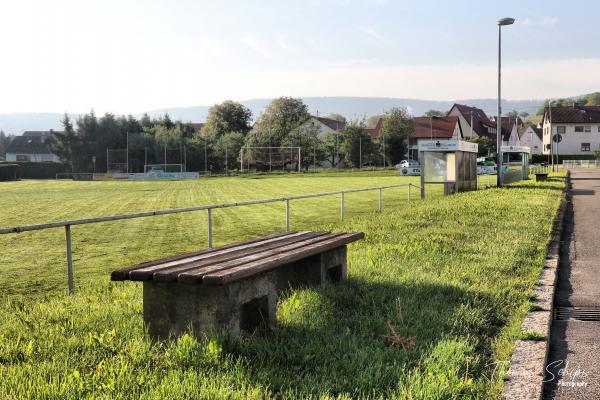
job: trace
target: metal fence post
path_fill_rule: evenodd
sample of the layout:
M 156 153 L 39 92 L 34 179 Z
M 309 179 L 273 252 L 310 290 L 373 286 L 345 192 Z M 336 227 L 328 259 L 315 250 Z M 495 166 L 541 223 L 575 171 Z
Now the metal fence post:
M 340 220 L 343 221 L 344 217 L 344 193 L 342 190 L 341 195 L 341 201 L 340 216 Z
M 379 188 L 378 203 L 378 209 L 380 213 L 382 210 L 382 190 L 383 189 Z
M 286 227 L 286 232 L 289 232 L 290 230 L 290 200 L 288 199 L 285 200 L 286 204 L 286 211 L 285 209 L 286 215 L 286 223 L 285 221 Z
M 74 295 L 74 285 L 73 268 L 72 255 L 71 234 L 70 225 L 65 225 L 66 243 L 67 268 L 68 287 L 68 291 L 70 295 Z
M 409 182 L 408 189 L 408 201 L 410 204 L 411 198 L 411 185 Z
M 207 211 L 207 219 L 208 239 L 208 248 L 212 248 L 212 222 L 212 209 L 208 208 Z
M 490 188 L 490 174 L 487 174 L 487 187 Z

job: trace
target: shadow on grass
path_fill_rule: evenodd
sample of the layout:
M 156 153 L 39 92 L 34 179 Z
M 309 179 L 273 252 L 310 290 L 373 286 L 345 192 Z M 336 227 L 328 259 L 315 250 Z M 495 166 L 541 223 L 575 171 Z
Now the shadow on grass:
M 446 374 L 454 367 L 462 371 L 467 367 L 471 373 L 477 370 L 477 362 L 473 361 L 476 352 L 483 359 L 491 352 L 490 339 L 507 320 L 508 315 L 492 296 L 454 286 L 418 282 L 399 284 L 373 283 L 360 279 L 351 279 L 343 283 L 310 290 L 291 291 L 279 301 L 277 326 L 271 331 L 258 331 L 226 345 L 230 353 L 249 360 L 251 378 L 271 388 L 276 395 L 286 390 L 303 396 L 348 393 L 354 396 L 366 395 L 385 396 L 409 376 L 410 370 L 426 371 L 439 370 Z M 392 322 L 401 337 L 415 337 L 416 343 L 406 354 L 402 349 L 391 345 L 381 336 L 390 334 L 386 321 Z M 423 379 L 420 371 L 411 378 Z

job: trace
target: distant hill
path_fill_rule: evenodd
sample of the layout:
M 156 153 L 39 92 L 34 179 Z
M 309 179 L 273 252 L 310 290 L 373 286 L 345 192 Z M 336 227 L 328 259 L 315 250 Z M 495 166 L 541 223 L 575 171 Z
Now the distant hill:
M 472 99 L 449 101 L 441 101 L 397 98 L 367 97 L 307 97 L 302 100 L 307 104 L 311 113 L 324 116 L 331 113 L 339 113 L 351 119 L 380 114 L 393 107 L 402 106 L 406 107 L 412 115 L 418 116 L 431 109 L 446 111 L 455 103 L 460 103 L 478 107 L 490 114 L 496 114 L 496 99 Z M 10 114 L 0 114 L 0 129 L 9 134 L 20 134 L 26 130 L 56 130 L 62 128 L 60 122 L 63 115 L 59 113 L 12 113 Z M 205 121 L 210 106 L 193 106 L 158 109 L 146 112 L 152 117 L 157 117 L 168 113 L 173 120 L 200 122 Z M 535 100 L 508 100 L 503 103 L 503 110 L 507 112 L 512 110 L 525 111 L 531 114 L 535 114 L 538 108 L 542 106 L 544 100 L 539 99 Z M 253 99 L 241 102 L 251 110 L 255 119 L 259 116 L 271 99 Z M 75 119 L 78 114 L 69 114 Z M 135 114 L 137 118 L 143 114 Z

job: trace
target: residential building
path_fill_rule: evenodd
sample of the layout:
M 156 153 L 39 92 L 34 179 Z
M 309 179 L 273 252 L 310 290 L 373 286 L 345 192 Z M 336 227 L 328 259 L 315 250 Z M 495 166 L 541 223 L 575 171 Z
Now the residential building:
M 315 116 L 311 116 L 310 118 L 298 127 L 298 129 L 305 129 L 309 127 L 316 127 L 318 130 L 318 136 L 323 137 L 327 133 L 331 131 L 340 131 L 346 128 L 346 122 L 324 117 Z
M 530 148 L 532 155 L 541 155 L 543 150 L 542 135 L 542 129 L 538 127 L 530 125 L 523 125 L 518 128 L 519 141 L 521 146 L 525 146 Z
M 60 162 L 59 157 L 51 152 L 50 146 L 54 139 L 51 131 L 25 131 L 22 136 L 17 136 L 11 141 L 6 150 L 6 162 Z
M 492 138 L 496 138 L 496 126 L 489 118 L 484 111 L 478 108 L 460 104 L 454 104 L 446 115 L 449 116 L 458 117 L 462 132 L 465 138 L 482 136 Z
M 464 138 L 459 116 L 447 116 L 445 117 L 417 117 L 413 118 L 414 130 L 409 136 L 408 158 L 418 160 L 418 147 L 419 141 L 436 139 L 443 140 L 458 140 Z
M 558 150 L 558 154 L 583 155 L 588 155 L 600 149 L 600 106 L 579 106 L 575 104 L 573 106 L 549 107 L 545 108 L 541 123 L 542 129 L 543 154 L 549 154 L 551 139 L 556 134 L 560 135 L 562 140 L 554 146 L 555 152 Z
M 378 139 L 381 134 L 381 132 L 383 124 L 383 117 L 381 116 L 376 116 L 375 118 L 374 116 L 375 123 L 367 126 L 366 130 L 373 140 L 374 140 Z
M 520 146 L 520 140 L 518 132 L 519 127 L 523 125 L 523 121 L 518 117 L 501 117 L 501 127 L 502 145 L 507 146 Z M 493 125 L 497 127 L 497 120 L 495 116 L 489 119 Z M 496 136 L 491 137 L 495 144 Z

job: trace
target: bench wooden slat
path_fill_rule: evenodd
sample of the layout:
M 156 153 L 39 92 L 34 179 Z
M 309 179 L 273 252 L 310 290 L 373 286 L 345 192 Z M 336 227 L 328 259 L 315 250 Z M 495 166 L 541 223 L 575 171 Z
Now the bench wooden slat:
M 234 248 L 240 248 L 245 246 L 267 241 L 280 239 L 284 237 L 296 234 L 298 232 L 288 232 L 284 233 L 279 233 L 259 238 L 255 238 L 243 241 L 222 246 L 215 249 L 208 249 L 200 251 L 176 255 L 156 260 L 146 262 L 122 269 L 111 272 L 111 280 L 116 281 L 121 281 L 130 279 L 130 273 L 136 270 L 140 270 L 157 266 L 160 267 L 166 263 L 177 262 L 185 263 L 187 259 L 210 254 L 216 252 L 220 252 L 224 250 L 234 250 Z
M 271 257 L 261 259 L 257 261 L 205 275 L 203 279 L 203 284 L 212 286 L 223 285 L 241 279 L 260 273 L 265 272 L 286 264 L 339 247 L 364 238 L 364 232 L 345 234 L 310 245 L 286 252 L 275 255 Z
M 244 257 L 309 239 L 326 234 L 317 232 L 303 232 L 273 241 L 261 242 L 254 246 L 246 248 L 215 255 L 209 255 L 204 259 L 171 267 L 162 268 L 158 270 L 153 271 L 145 276 L 141 275 L 136 271 L 130 274 L 130 279 L 135 280 L 146 280 L 143 278 L 164 282 L 177 280 L 180 274 L 193 270 L 197 270 L 200 268 L 238 259 Z
M 292 233 L 288 235 L 243 245 L 230 247 L 226 249 L 219 248 L 214 249 L 210 252 L 194 257 L 163 264 L 156 265 L 131 271 L 128 278 L 131 280 L 152 280 L 154 274 L 160 272 L 171 269 L 176 269 L 180 268 L 186 270 L 194 267 L 194 264 L 202 264 L 207 261 L 220 257 L 230 255 L 243 255 L 247 251 L 256 248 L 271 244 L 280 244 L 292 240 L 299 235 L 307 234 L 309 232 L 301 232 L 299 233 Z
M 252 262 L 258 262 L 263 259 L 282 253 L 296 249 L 301 248 L 341 235 L 342 234 L 332 234 L 326 232 L 304 240 L 267 250 L 258 253 L 237 258 L 221 263 L 213 264 L 181 273 L 177 277 L 177 281 L 189 283 L 202 283 L 202 277 L 205 275 L 228 269 Z

